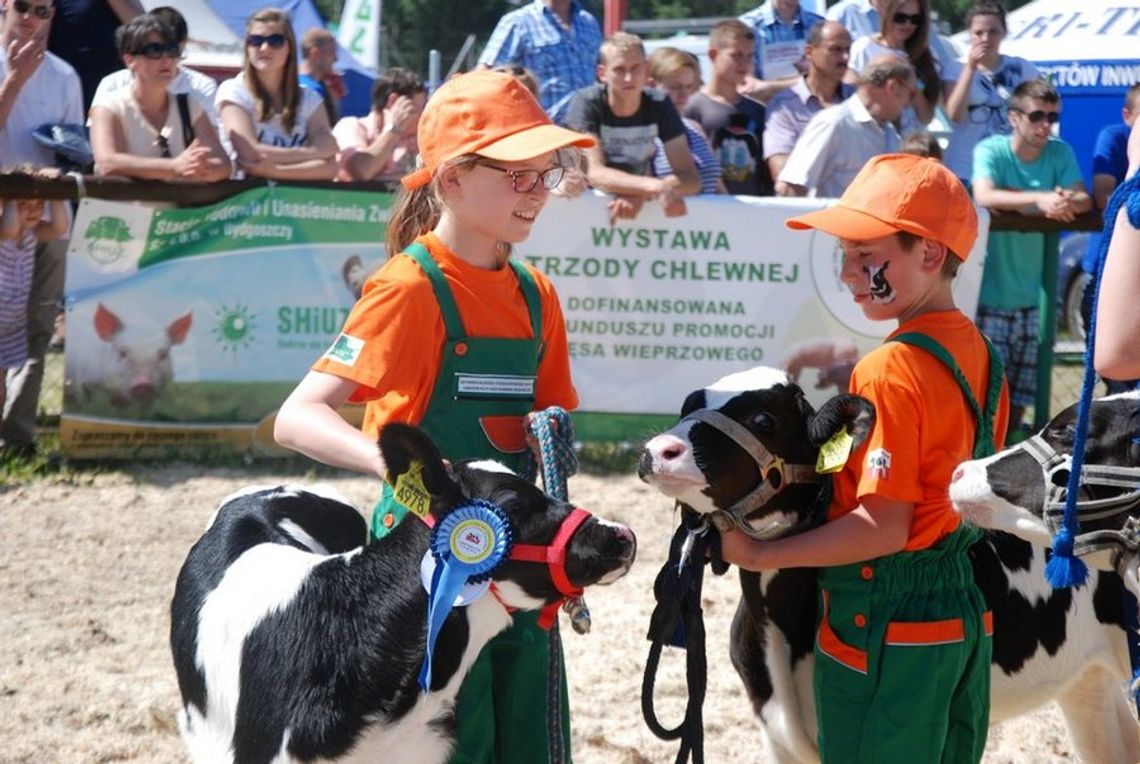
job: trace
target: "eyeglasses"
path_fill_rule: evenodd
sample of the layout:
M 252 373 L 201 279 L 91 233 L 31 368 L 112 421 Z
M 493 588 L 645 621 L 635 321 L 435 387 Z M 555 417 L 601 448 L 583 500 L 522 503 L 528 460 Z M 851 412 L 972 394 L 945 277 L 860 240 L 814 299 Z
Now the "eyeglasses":
M 171 43 L 149 42 L 136 49 L 131 55 L 142 56 L 150 60 L 159 60 L 163 58 L 176 59 L 180 59 L 182 56 L 181 46 L 176 43 Z
M 1011 108 L 1010 111 L 1016 112 L 1022 114 L 1028 119 L 1030 123 L 1035 125 L 1047 121 L 1049 125 L 1054 125 L 1058 123 L 1061 115 L 1061 111 L 1051 111 L 1037 110 L 1030 112 L 1026 112 L 1022 110 Z
M 920 25 L 923 20 L 923 14 L 919 13 L 915 14 L 908 14 L 901 12 L 896 12 L 893 16 L 893 23 L 897 25 L 910 24 L 916 26 Z
M 1004 123 L 1006 119 L 1006 113 L 1007 109 L 1004 105 L 982 104 L 975 104 L 968 107 L 969 122 L 973 124 L 986 124 L 991 122 Z
M 24 15 L 32 14 L 41 20 L 48 20 L 52 14 L 52 8 L 48 5 L 35 5 L 25 0 L 14 0 L 12 4 L 13 9 L 17 14 Z
M 167 136 L 161 132 L 156 135 L 156 142 L 159 147 L 162 158 L 172 158 L 171 148 Z
M 527 193 L 533 190 L 538 184 L 540 180 L 546 190 L 553 190 L 560 184 L 565 172 L 565 167 L 560 165 L 553 166 L 545 170 L 514 170 L 483 163 L 478 163 L 482 166 L 505 173 L 512 178 L 514 190 L 519 193 Z
M 260 48 L 263 44 L 267 44 L 274 49 L 280 49 L 286 44 L 286 36 L 280 32 L 267 35 L 251 34 L 246 36 L 245 43 L 247 47 Z

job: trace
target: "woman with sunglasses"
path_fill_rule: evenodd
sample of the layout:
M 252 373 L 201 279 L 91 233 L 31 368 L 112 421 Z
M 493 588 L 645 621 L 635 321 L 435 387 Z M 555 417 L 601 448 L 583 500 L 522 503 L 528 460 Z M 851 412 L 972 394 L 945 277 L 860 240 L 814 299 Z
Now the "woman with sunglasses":
M 219 86 L 216 101 L 225 133 L 232 147 L 239 169 L 250 175 L 281 180 L 331 180 L 335 175 L 337 146 L 321 96 L 299 85 L 295 36 L 288 15 L 276 8 L 266 8 L 253 13 L 246 25 L 243 72 Z
M 564 171 L 557 159 L 559 149 L 593 146 L 592 137 L 555 126 L 527 88 L 507 72 L 476 71 L 448 79 L 427 103 L 417 128 L 422 167 L 404 178 L 387 227 L 388 262 L 368 279 L 338 338 L 285 401 L 275 420 L 276 441 L 325 463 L 383 477 L 388 473 L 376 446 L 376 435 L 386 422 L 411 422 L 427 431 L 447 459 L 491 458 L 519 472 L 528 447 L 525 425 L 534 412 L 553 405 L 572 410 L 579 401 L 570 376 L 568 340 L 557 294 L 546 276 L 511 257 L 512 246 L 525 241 Z M 568 761 L 570 744 L 565 682 L 557 633 L 539 627 L 536 614 L 520 614 L 484 648 L 461 687 L 457 701 L 458 741 L 451 762 L 516 764 Z M 397 541 L 390 533 L 400 522 L 418 522 L 385 486 L 371 522 L 372 540 Z M 348 401 L 366 404 L 362 431 L 340 418 L 336 410 Z
M 930 0 L 886 0 L 881 5 L 881 25 L 879 33 L 855 40 L 851 48 L 846 81 L 855 85 L 859 73 L 868 62 L 884 54 L 893 54 L 909 60 L 915 69 L 918 88 L 909 107 L 905 110 L 899 120 L 900 132 L 904 134 L 921 129 L 932 120 L 943 91 L 942 66 L 930 47 Z
M 1040 77 L 1033 63 L 1019 57 L 1002 55 L 998 50 L 1007 32 L 1004 8 L 993 2 L 977 2 L 968 10 L 964 23 L 972 44 L 960 62 L 948 63 L 947 72 L 957 66 L 958 72 L 954 85 L 947 94 L 946 111 L 953 128 L 943 163 L 969 186 L 972 179 L 972 159 L 975 145 L 984 138 L 996 134 L 1009 134 L 1008 107 L 1011 94 L 1022 82 Z
M 181 52 L 173 30 L 153 15 L 143 14 L 117 30 L 116 42 L 125 65 L 131 73 L 130 85 L 111 92 L 91 109 L 91 141 L 97 173 L 145 179 L 215 181 L 230 177 L 231 166 L 207 112 L 194 93 L 170 94 L 169 88 L 178 71 Z

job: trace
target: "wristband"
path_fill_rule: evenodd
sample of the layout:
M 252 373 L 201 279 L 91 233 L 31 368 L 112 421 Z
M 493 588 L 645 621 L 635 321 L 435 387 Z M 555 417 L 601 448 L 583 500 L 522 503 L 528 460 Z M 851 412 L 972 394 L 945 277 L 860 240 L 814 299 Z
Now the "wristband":
M 394 122 L 389 122 L 384 125 L 382 132 L 384 133 L 396 133 L 399 129 Z

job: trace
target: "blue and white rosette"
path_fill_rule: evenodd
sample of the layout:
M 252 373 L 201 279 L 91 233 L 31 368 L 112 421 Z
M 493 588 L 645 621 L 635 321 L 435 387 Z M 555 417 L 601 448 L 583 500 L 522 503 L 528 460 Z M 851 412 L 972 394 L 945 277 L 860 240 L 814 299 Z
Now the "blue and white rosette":
M 433 529 L 429 543 L 430 552 L 437 561 L 428 593 L 428 638 L 427 649 L 420 673 L 419 683 L 422 690 L 429 691 L 431 686 L 432 658 L 438 635 L 460 592 L 466 584 L 487 581 L 501 563 L 507 559 L 513 540 L 513 530 L 505 513 L 499 506 L 482 499 L 476 499 L 451 511 Z

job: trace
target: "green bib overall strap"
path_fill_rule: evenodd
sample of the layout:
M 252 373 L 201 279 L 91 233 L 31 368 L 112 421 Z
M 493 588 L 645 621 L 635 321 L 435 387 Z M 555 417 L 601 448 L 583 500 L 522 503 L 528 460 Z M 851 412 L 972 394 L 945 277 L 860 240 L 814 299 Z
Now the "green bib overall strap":
M 442 270 L 423 245 L 415 243 L 402 253 L 415 260 L 430 282 L 440 308 L 446 332 L 439 372 L 420 426 L 433 439 L 446 459 L 492 458 L 519 472 L 523 468 L 526 448 L 523 417 L 535 409 L 535 388 L 542 349 L 542 304 L 532 273 L 515 261 L 508 259 L 526 303 L 533 336 L 525 339 L 470 337 Z M 457 700 L 458 740 L 448 764 L 525 764 L 570 761 L 569 705 L 558 631 L 546 632 L 537 625 L 538 612 L 515 613 L 514 623 L 485 646 L 462 684 Z M 379 503 L 374 511 L 371 534 L 374 539 L 383 538 L 409 511 L 395 499 L 386 483 Z
M 979 407 L 971 387 L 950 353 L 939 343 L 928 335 L 918 332 L 908 332 L 890 338 L 890 341 L 899 342 L 921 348 L 932 354 L 949 369 L 960 388 L 975 418 L 976 432 L 972 457 L 976 459 L 992 455 L 997 451 L 994 435 L 994 420 L 999 402 L 1004 371 L 1000 356 L 987 338 L 983 335 L 989 358 L 988 379 L 984 410 Z

